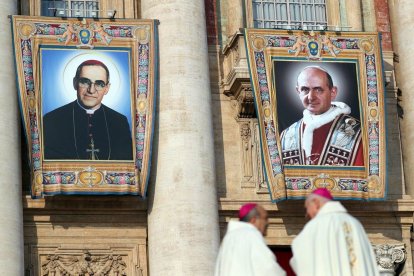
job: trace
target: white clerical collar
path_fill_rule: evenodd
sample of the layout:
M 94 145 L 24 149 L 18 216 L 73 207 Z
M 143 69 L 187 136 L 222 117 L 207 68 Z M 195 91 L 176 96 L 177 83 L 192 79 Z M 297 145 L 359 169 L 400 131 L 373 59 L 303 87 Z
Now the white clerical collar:
M 334 120 L 338 116 L 342 114 L 350 114 L 351 110 L 347 104 L 340 102 L 331 102 L 331 108 L 323 114 L 317 115 L 311 114 L 306 108 L 303 112 L 303 121 L 306 125 L 303 135 L 302 146 L 305 151 L 306 156 L 310 157 L 313 143 L 313 134 L 314 130 Z
M 102 105 L 99 105 L 99 107 L 94 109 L 87 109 L 82 106 L 77 99 L 77 102 L 80 108 L 81 108 L 88 114 L 94 114 L 94 112 L 98 110 L 100 107 Z

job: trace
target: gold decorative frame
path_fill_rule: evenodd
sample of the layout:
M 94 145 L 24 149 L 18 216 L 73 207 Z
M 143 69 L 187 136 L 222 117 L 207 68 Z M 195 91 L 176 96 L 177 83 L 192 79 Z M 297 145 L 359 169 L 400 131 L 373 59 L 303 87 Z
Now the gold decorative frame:
M 117 195 L 137 195 L 145 198 L 150 169 L 151 151 L 154 120 L 154 109 L 156 90 L 157 50 L 157 39 L 156 32 L 157 20 L 125 20 L 58 18 L 12 16 L 13 40 L 19 97 L 23 122 L 28 145 L 31 174 L 31 191 L 32 197 L 37 198 L 46 195 L 64 194 Z M 60 50 L 83 51 L 92 56 L 99 54 L 104 51 L 108 52 L 121 50 L 127 52 L 129 74 L 125 79 L 129 81 L 130 93 L 130 124 L 133 149 L 133 160 L 109 160 L 105 161 L 93 160 L 44 160 L 43 132 L 42 128 L 43 124 L 41 48 L 51 48 Z
M 315 188 L 324 187 L 330 189 L 334 197 L 342 199 L 353 199 L 380 200 L 385 198 L 387 190 L 386 155 L 386 141 L 384 87 L 380 39 L 378 33 L 345 32 L 336 32 L 292 31 L 255 29 L 245 29 L 245 36 L 251 80 L 254 91 L 256 108 L 260 127 L 261 141 L 265 173 L 272 201 L 303 198 Z M 300 62 L 304 64 L 334 64 L 350 63 L 355 64 L 357 89 L 355 93 L 358 100 L 357 107 L 360 116 L 364 162 L 364 166 L 290 165 L 284 165 L 281 147 L 279 119 L 286 114 L 281 114 L 278 109 L 278 93 L 290 93 L 286 91 L 277 91 L 279 83 L 275 80 L 275 67 L 278 61 L 283 61 L 289 63 Z

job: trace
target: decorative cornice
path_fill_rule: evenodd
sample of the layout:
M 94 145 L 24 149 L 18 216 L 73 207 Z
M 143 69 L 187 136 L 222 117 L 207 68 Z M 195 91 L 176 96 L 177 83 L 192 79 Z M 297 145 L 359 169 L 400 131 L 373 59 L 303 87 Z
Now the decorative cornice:
M 369 214 L 374 212 L 377 213 L 393 213 L 394 215 L 400 215 L 412 217 L 414 212 L 414 200 L 410 199 L 401 199 L 397 200 L 393 200 L 373 202 L 346 201 L 342 201 L 342 203 L 350 213 L 365 213 Z M 267 199 L 254 199 L 250 198 L 246 199 L 227 199 L 221 198 L 219 204 L 219 211 L 236 210 L 243 204 L 253 201 L 262 205 L 269 211 L 281 211 L 289 209 L 298 209 L 298 212 L 303 212 L 303 210 L 296 207 L 303 206 L 303 200 L 287 200 L 276 203 L 272 203 Z
M 243 36 L 244 36 L 242 32 L 238 30 L 232 37 L 229 42 L 224 48 L 222 53 L 223 55 L 223 76 L 221 84 L 223 94 L 227 96 L 232 100 L 236 100 L 237 102 L 236 106 L 237 110 L 236 118 L 255 118 L 255 113 L 253 96 L 248 67 Z
M 222 53 L 225 55 L 227 55 L 229 50 L 234 47 L 235 44 L 237 44 L 237 41 L 240 36 L 244 36 L 242 29 L 240 29 L 232 35 L 229 41 L 224 47 Z
M 255 112 L 253 92 L 251 86 L 250 81 L 245 81 L 242 79 L 236 79 L 232 86 L 232 89 L 228 91 L 224 91 L 224 94 L 229 97 L 233 100 L 235 100 L 234 108 L 236 108 L 236 118 L 256 118 L 256 114 Z
M 126 196 L 121 198 L 118 196 L 94 197 L 74 196 L 59 196 L 47 197 L 39 199 L 32 199 L 30 195 L 26 195 L 22 197 L 23 206 L 25 210 L 30 209 L 55 210 L 53 211 L 60 210 L 82 212 L 93 210 L 109 210 L 113 211 L 118 210 L 132 211 L 136 212 L 139 211 L 146 212 L 147 208 L 147 202 L 136 196 Z
M 59 271 L 63 275 L 126 275 L 126 271 L 127 265 L 122 256 L 109 254 L 110 255 L 91 255 L 88 251 L 84 251 L 81 255 L 66 255 L 59 254 L 49 255 L 41 262 L 42 271 L 42 275 L 55 275 Z
M 242 88 L 237 98 L 237 100 L 239 103 L 239 108 L 238 117 L 241 118 L 254 118 L 255 116 L 254 100 L 253 95 L 252 89 L 250 85 L 250 83 L 248 86 L 244 85 L 244 88 L 242 84 Z

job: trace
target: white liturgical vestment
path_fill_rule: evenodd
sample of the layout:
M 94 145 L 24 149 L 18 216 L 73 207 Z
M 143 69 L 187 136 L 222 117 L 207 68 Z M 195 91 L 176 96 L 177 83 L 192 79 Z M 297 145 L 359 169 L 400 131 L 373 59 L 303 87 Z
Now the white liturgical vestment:
M 227 232 L 222 242 L 216 262 L 215 276 L 282 276 L 286 275 L 285 271 L 280 267 L 276 261 L 276 258 L 272 251 L 268 248 L 262 235 L 256 227 L 250 223 L 238 221 L 229 221 Z
M 298 276 L 355 276 L 359 275 L 364 276 L 378 276 L 379 274 L 374 253 L 368 238 L 360 222 L 349 214 L 339 201 L 329 201 L 321 208 L 316 216 L 310 221 L 305 226 L 301 232 L 293 241 L 292 245 L 293 257 L 290 262 L 290 264 Z

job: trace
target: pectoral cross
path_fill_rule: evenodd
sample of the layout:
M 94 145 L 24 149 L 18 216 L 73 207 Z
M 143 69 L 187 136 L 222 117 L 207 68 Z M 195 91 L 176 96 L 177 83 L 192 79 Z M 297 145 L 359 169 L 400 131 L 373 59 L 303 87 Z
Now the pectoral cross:
M 94 142 L 93 138 L 92 140 L 91 138 L 90 149 L 86 149 L 86 152 L 90 152 L 91 156 L 90 159 L 92 160 L 96 160 L 98 159 L 96 155 L 99 151 L 99 149 L 95 149 Z

